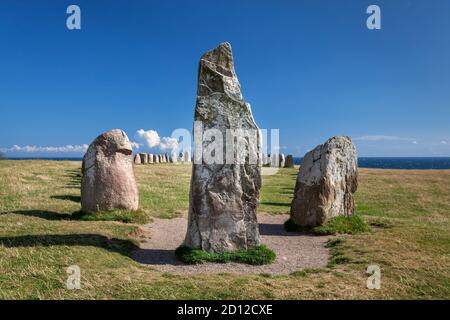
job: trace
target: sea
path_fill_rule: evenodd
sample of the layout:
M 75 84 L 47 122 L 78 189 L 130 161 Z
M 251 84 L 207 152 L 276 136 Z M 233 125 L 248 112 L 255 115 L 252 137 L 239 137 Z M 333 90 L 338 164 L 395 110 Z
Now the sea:
M 431 169 L 450 169 L 450 157 L 360 157 L 358 160 L 358 166 L 361 168 L 395 169 L 407 169 L 411 170 L 424 169 L 424 170 Z M 81 157 L 50 158 L 15 158 L 11 157 L 10 160 L 43 160 L 66 161 L 82 161 Z M 298 165 L 302 162 L 302 157 L 294 157 L 294 163 Z

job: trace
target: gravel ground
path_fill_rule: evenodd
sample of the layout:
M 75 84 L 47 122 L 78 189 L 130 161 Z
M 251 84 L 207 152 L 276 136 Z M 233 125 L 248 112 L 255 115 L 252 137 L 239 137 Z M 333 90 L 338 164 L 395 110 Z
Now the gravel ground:
M 275 262 L 269 265 L 258 266 L 236 263 L 219 264 L 215 263 L 207 263 L 196 265 L 186 265 L 175 259 L 174 250 L 183 242 L 187 226 L 187 217 L 182 217 L 170 219 L 155 219 L 152 223 L 142 226 L 136 235 L 140 243 L 140 249 L 134 253 L 134 260 L 164 272 L 170 272 L 180 274 L 211 273 L 228 273 L 257 274 L 261 273 L 276 274 L 288 274 L 304 268 L 321 268 L 327 266 L 329 252 L 324 246 L 329 237 L 325 236 L 316 236 L 299 233 L 288 233 L 284 230 L 283 223 L 288 219 L 288 215 L 281 215 L 259 214 L 258 218 L 262 243 L 276 252 L 277 257 Z

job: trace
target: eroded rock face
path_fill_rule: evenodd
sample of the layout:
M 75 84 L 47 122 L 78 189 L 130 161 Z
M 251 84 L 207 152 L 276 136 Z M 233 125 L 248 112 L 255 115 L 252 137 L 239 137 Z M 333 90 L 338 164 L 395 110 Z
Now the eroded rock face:
M 83 158 L 81 189 L 81 201 L 82 211 L 87 212 L 106 211 L 116 209 L 120 209 L 137 210 L 139 201 L 138 190 L 134 174 L 132 154 L 132 146 L 125 132 L 119 129 L 115 129 L 100 135 L 92 142 Z
M 357 188 L 357 162 L 356 149 L 350 137 L 338 136 L 330 139 L 323 144 L 318 146 L 313 150 L 307 153 L 303 159 L 298 175 L 295 188 L 294 197 L 291 206 L 291 217 L 296 224 L 303 226 L 320 226 L 330 218 L 338 215 L 349 216 L 354 214 L 354 199 L 353 195 Z
M 244 100 L 241 93 L 240 86 L 234 68 L 231 47 L 228 43 L 223 43 L 218 47 L 208 52 L 202 56 L 199 66 L 197 99 L 194 120 L 202 123 L 202 137 L 206 130 L 213 129 L 220 131 L 225 142 L 227 129 L 250 129 L 256 132 L 255 139 L 250 139 L 245 142 L 248 149 L 256 155 L 256 161 L 246 161 L 242 163 L 208 163 L 203 157 L 201 161 L 194 160 L 190 191 L 190 202 L 187 234 L 185 240 L 185 246 L 200 248 L 206 251 L 220 252 L 251 248 L 260 244 L 256 210 L 259 203 L 259 195 L 261 184 L 261 139 L 249 105 Z M 211 145 L 212 141 L 203 139 L 202 146 L 205 150 Z M 222 159 L 227 159 L 225 153 Z

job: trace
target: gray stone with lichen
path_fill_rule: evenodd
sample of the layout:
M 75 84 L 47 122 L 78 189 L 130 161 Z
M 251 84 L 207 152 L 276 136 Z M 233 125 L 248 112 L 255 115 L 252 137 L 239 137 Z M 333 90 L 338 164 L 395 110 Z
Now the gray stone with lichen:
M 203 159 L 201 163 L 194 163 L 191 181 L 190 194 L 190 201 L 187 233 L 185 239 L 185 245 L 191 247 L 213 252 L 220 252 L 251 248 L 260 244 L 260 240 L 256 212 L 259 201 L 261 182 L 261 138 L 250 108 L 249 104 L 245 102 L 242 96 L 239 82 L 234 69 L 231 47 L 229 43 L 223 43 L 216 48 L 204 54 L 199 62 L 198 89 L 194 120 L 202 122 L 203 126 L 202 130 L 215 129 L 221 131 L 224 141 L 227 129 L 247 129 L 255 133 L 255 139 L 245 140 L 245 150 L 256 156 L 256 161 L 246 161 L 242 163 L 209 164 Z M 202 141 L 203 148 L 207 148 L 211 141 Z
M 338 136 L 330 139 L 305 155 L 302 161 L 297 178 L 294 194 L 294 198 L 291 205 L 291 218 L 295 224 L 310 227 L 322 225 L 330 218 L 341 215 L 344 216 L 350 216 L 354 214 L 355 207 L 353 194 L 357 191 L 357 160 L 356 149 L 350 138 L 345 136 Z

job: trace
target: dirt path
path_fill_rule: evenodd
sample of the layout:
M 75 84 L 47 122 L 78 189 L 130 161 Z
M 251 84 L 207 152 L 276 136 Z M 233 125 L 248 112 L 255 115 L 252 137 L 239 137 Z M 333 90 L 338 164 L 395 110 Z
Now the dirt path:
M 155 268 L 161 271 L 183 274 L 208 273 L 249 273 L 288 274 L 304 268 L 320 268 L 326 266 L 328 259 L 328 250 L 323 246 L 329 237 L 325 236 L 315 236 L 298 233 L 288 233 L 284 230 L 283 223 L 288 219 L 288 215 L 279 215 L 259 214 L 258 218 L 262 243 L 276 252 L 277 258 L 275 262 L 269 265 L 257 266 L 235 263 L 222 264 L 208 263 L 197 265 L 186 265 L 175 259 L 174 250 L 183 242 L 187 226 L 187 221 L 185 217 L 170 219 L 155 219 L 152 223 L 142 226 L 137 237 L 140 242 L 140 249 L 134 253 L 134 259 L 139 262 Z

